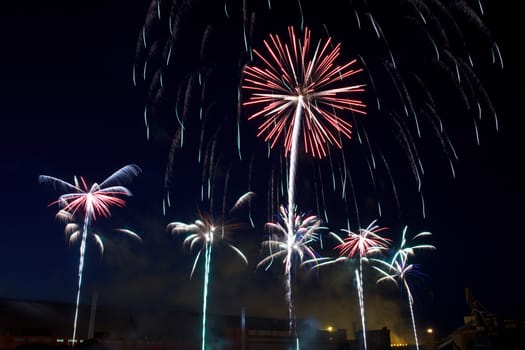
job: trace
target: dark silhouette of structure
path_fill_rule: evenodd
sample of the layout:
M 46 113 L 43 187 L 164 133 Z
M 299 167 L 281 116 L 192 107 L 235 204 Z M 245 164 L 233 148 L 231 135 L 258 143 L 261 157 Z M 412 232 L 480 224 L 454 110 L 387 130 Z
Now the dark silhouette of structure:
M 466 292 L 466 302 L 470 309 L 470 315 L 464 317 L 464 324 L 449 335 L 437 345 L 437 350 L 521 350 L 525 350 L 525 321 L 513 320 L 505 320 L 494 314 L 489 313 L 487 309 L 474 297 L 471 291 L 467 287 Z
M 384 326 L 382 329 L 376 330 L 366 330 L 366 334 L 367 350 L 391 350 L 391 345 L 390 330 Z M 356 332 L 356 349 L 364 349 L 364 343 L 363 334 L 362 330 Z
M 200 312 L 182 309 L 156 310 L 132 309 L 102 306 L 96 307 L 96 322 L 89 322 L 93 319 L 93 308 L 89 305 L 81 305 L 78 326 L 78 341 L 74 348 L 80 350 L 197 350 L 201 348 L 201 334 L 202 316 Z M 71 349 L 72 317 L 75 305 L 54 303 L 7 300 L 0 300 L 0 350 L 63 349 Z M 288 320 L 253 317 L 246 317 L 244 309 L 240 316 L 224 315 L 207 315 L 207 342 L 212 350 L 287 350 L 295 347 L 296 337 L 289 334 Z M 350 350 L 350 342 L 344 329 L 329 331 L 319 329 L 315 320 L 297 320 L 298 333 L 302 350 Z M 88 329 L 94 334 L 92 338 L 81 338 L 87 334 Z

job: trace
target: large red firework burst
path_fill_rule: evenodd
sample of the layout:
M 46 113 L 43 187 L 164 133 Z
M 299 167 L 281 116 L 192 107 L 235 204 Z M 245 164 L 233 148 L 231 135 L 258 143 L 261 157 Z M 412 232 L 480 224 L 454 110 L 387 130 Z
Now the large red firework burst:
M 330 38 L 319 41 L 312 51 L 310 30 L 305 28 L 302 42 L 296 35 L 293 27 L 288 27 L 290 43 L 284 43 L 278 35 L 271 35 L 264 42 L 268 57 L 254 49 L 255 54 L 261 61 L 261 66 L 249 65 L 244 67 L 242 87 L 251 94 L 243 106 L 257 105 L 263 108 L 249 116 L 249 120 L 258 118 L 263 120 L 258 129 L 257 136 L 263 136 L 274 147 L 279 140 L 284 137 L 285 155 L 290 152 L 293 140 L 292 133 L 294 123 L 298 122 L 296 115 L 297 110 L 304 111 L 304 124 L 302 132 L 305 151 L 319 158 L 327 156 L 327 142 L 342 149 L 341 136 L 351 138 L 351 124 L 337 114 L 346 111 L 365 114 L 365 104 L 355 97 L 356 93 L 364 91 L 364 85 L 346 85 L 346 79 L 362 71 L 362 68 L 355 68 L 357 60 L 355 59 L 341 65 L 337 63 L 341 50 L 341 44 L 334 44 Z

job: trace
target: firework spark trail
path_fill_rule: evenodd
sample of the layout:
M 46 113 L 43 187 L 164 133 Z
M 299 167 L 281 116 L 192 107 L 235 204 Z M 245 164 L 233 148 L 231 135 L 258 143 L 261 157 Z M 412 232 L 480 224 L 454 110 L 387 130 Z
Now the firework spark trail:
M 78 307 L 80 300 L 80 293 L 82 281 L 82 275 L 85 258 L 85 251 L 87 243 L 87 238 L 92 237 L 99 249 L 101 257 L 104 253 L 104 245 L 100 235 L 92 231 L 87 234 L 85 233 L 88 232 L 87 228 L 92 226 L 83 224 L 79 225 L 75 220 L 75 216 L 63 209 L 62 209 L 56 215 L 57 219 L 64 221 L 66 225 L 64 231 L 67 239 L 70 245 L 75 243 L 79 238 L 81 239 L 79 272 L 78 275 L 79 280 L 76 301 L 76 306 L 74 320 L 73 342 L 72 346 L 75 345 L 78 314 Z M 143 241 L 140 236 L 134 232 L 128 229 L 115 229 L 115 230 L 141 242 Z M 83 222 L 87 222 L 85 216 Z
M 356 278 L 358 294 L 360 311 L 361 316 L 362 330 L 363 341 L 364 349 L 367 350 L 366 329 L 365 314 L 364 299 L 362 281 L 362 259 L 359 259 L 359 268 L 355 270 L 355 274 Z
M 198 243 L 202 245 L 195 258 L 190 275 L 190 279 L 193 275 L 201 254 L 204 253 L 204 271 L 203 294 L 202 340 L 202 350 L 206 350 L 206 329 L 207 303 L 209 287 L 209 279 L 211 268 L 211 255 L 213 245 L 223 242 L 231 249 L 247 264 L 247 259 L 243 252 L 233 245 L 228 242 L 230 236 L 234 230 L 241 228 L 241 224 L 235 223 L 229 223 L 224 221 L 224 217 L 220 220 L 215 220 L 211 215 L 199 213 L 199 217 L 193 224 L 188 224 L 181 222 L 172 222 L 168 224 L 167 228 L 173 234 L 189 233 L 182 243 L 189 246 L 190 252 Z M 255 194 L 252 192 L 247 192 L 239 197 L 236 202 L 230 210 L 230 213 L 248 203 Z
M 205 272 L 204 276 L 203 297 L 203 307 L 202 330 L 202 350 L 205 350 L 206 328 L 207 303 L 208 287 L 209 283 L 209 279 L 211 259 L 212 245 L 212 240 L 206 242 L 205 247 Z
M 419 350 L 419 343 L 413 306 L 414 302 L 413 294 L 408 282 L 408 276 L 420 273 L 417 265 L 408 263 L 409 258 L 415 255 L 415 250 L 426 249 L 432 250 L 437 249 L 432 245 L 428 244 L 424 244 L 412 246 L 407 246 L 406 234 L 407 230 L 407 226 L 405 226 L 403 230 L 400 246 L 389 262 L 378 259 L 370 259 L 377 264 L 381 267 L 375 266 L 372 267 L 379 272 L 381 276 L 376 282 L 379 283 L 389 280 L 399 286 L 399 282 L 401 282 L 401 288 L 404 288 L 407 294 L 412 326 L 417 350 Z M 431 232 L 422 232 L 412 237 L 415 239 L 431 235 Z
M 39 178 L 40 183 L 48 183 L 64 190 L 73 192 L 61 195 L 58 200 L 51 203 L 50 205 L 57 204 L 62 208 L 59 212 L 60 215 L 67 213 L 74 217 L 77 212 L 84 212 L 80 249 L 80 253 L 78 273 L 78 281 L 74 321 L 73 326 L 72 347 L 74 347 L 76 339 L 78 315 L 81 290 L 86 248 L 86 243 L 91 222 L 99 216 L 110 217 L 110 207 L 114 206 L 121 207 L 125 206 L 125 200 L 120 197 L 131 196 L 131 192 L 126 188 L 115 184 L 129 180 L 140 173 L 140 168 L 135 165 L 127 165 L 117 171 L 100 184 L 94 183 L 89 189 L 84 179 L 80 176 L 80 184 L 76 177 L 74 185 L 57 178 L 45 175 L 40 175 Z M 99 247 L 103 247 L 99 238 L 96 234 L 94 238 L 98 241 Z
M 402 285 L 407 293 L 407 297 L 411 318 L 412 327 L 417 350 L 419 350 L 419 343 L 413 307 L 414 302 L 412 293 L 407 280 L 407 275 L 416 270 L 415 269 L 415 265 L 411 264 L 407 264 L 408 256 L 406 256 L 399 260 L 393 261 L 392 263 L 388 263 L 381 260 L 373 260 L 383 266 L 383 269 L 376 266 L 373 267 L 383 276 L 377 280 L 377 284 L 388 279 L 398 285 L 397 280 L 401 281 Z
M 285 284 L 286 289 L 285 292 L 289 316 L 289 332 L 294 331 L 293 301 L 292 296 L 291 279 L 293 263 L 296 257 L 300 264 L 315 264 L 321 259 L 311 246 L 309 245 L 319 240 L 319 231 L 323 229 L 320 219 L 314 215 L 308 216 L 304 214 L 296 215 L 292 221 L 293 229 L 287 228 L 289 215 L 285 207 L 281 205 L 279 219 L 277 222 L 270 222 L 266 223 L 267 229 L 275 233 L 270 235 L 270 238 L 262 243 L 263 247 L 269 247 L 270 253 L 258 263 L 257 267 L 270 263 L 276 258 L 283 256 Z M 306 257 L 310 259 L 305 260 Z
M 295 206 L 295 178 L 296 174 L 297 152 L 297 146 L 301 120 L 301 114 L 303 102 L 303 97 L 299 95 L 299 100 L 296 109 L 294 120 L 292 141 L 293 143 L 291 147 L 290 158 L 289 172 L 288 187 L 288 222 L 287 226 L 288 230 L 289 246 L 290 248 L 294 241 L 290 241 L 294 234 L 293 230 L 294 228 L 293 222 L 294 218 Z M 289 249 L 289 254 L 291 254 L 291 249 Z
M 357 287 L 361 318 L 364 346 L 365 350 L 367 349 L 366 334 L 365 309 L 363 285 L 363 261 L 366 261 L 368 256 L 379 253 L 387 249 L 391 240 L 380 236 L 379 233 L 388 229 L 375 224 L 377 220 L 373 220 L 366 228 L 360 228 L 357 234 L 348 229 L 342 229 L 348 235 L 343 239 L 331 231 L 330 235 L 336 239 L 340 243 L 334 248 L 340 252 L 339 257 L 333 260 L 325 260 L 320 262 L 317 267 L 347 260 L 358 255 L 359 261 L 359 266 L 355 271 L 355 276 L 357 283 Z

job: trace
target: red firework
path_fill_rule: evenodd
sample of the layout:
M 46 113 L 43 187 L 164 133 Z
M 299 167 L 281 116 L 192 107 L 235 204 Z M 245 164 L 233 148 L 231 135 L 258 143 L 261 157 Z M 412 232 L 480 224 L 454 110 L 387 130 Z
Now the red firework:
M 122 197 L 131 196 L 131 192 L 126 188 L 122 186 L 116 185 L 105 187 L 121 180 L 125 180 L 139 174 L 140 170 L 136 165 L 127 165 L 116 172 L 106 180 L 100 184 L 94 183 L 90 188 L 81 176 L 79 183 L 75 180 L 75 184 L 68 183 L 60 179 L 44 175 L 40 175 L 40 181 L 49 183 L 73 192 L 61 195 L 58 200 L 51 203 L 50 205 L 57 203 L 65 211 L 74 215 L 79 211 L 87 215 L 86 219 L 90 218 L 94 220 L 99 216 L 110 217 L 110 207 L 115 206 L 120 207 L 124 207 L 126 202 Z
M 364 257 L 370 254 L 375 253 L 388 248 L 388 246 L 391 241 L 392 240 L 379 236 L 379 232 L 386 230 L 388 228 L 376 226 L 374 220 L 366 229 L 359 229 L 359 234 L 348 230 L 342 230 L 348 233 L 343 242 L 335 247 L 335 249 L 339 250 L 341 256 L 354 257 L 358 252 L 360 258 Z
M 341 135 L 351 139 L 351 124 L 336 114 L 345 111 L 365 114 L 365 103 L 353 97 L 356 93 L 364 91 L 364 85 L 346 85 L 344 80 L 362 71 L 362 68 L 354 68 L 358 60 L 354 59 L 342 65 L 337 64 L 341 49 L 340 43 L 333 45 L 331 37 L 324 41 L 320 40 L 314 50 L 311 50 L 310 30 L 305 28 L 302 42 L 295 34 L 293 27 L 288 27 L 290 42 L 285 44 L 278 35 L 271 35 L 264 42 L 268 57 L 255 50 L 253 51 L 261 61 L 261 67 L 249 65 L 244 67 L 242 87 L 250 93 L 249 99 L 242 105 L 247 106 L 255 105 L 263 108 L 249 116 L 249 120 L 260 118 L 262 122 L 258 129 L 257 137 L 264 135 L 265 142 L 269 140 L 272 148 L 283 137 L 286 155 L 290 152 L 292 145 L 292 132 L 294 124 L 298 122 L 295 117 L 297 110 L 304 111 L 304 126 L 302 132 L 305 151 L 319 158 L 327 156 L 326 143 L 333 144 L 342 149 Z

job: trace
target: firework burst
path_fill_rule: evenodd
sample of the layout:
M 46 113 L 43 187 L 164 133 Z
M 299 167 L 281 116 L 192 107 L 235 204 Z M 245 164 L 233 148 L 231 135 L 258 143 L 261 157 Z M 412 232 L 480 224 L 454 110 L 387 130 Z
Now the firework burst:
M 339 65 L 341 46 L 338 42 L 334 45 L 331 38 L 318 42 L 312 51 L 311 33 L 309 29 L 305 28 L 302 42 L 296 35 L 293 27 L 288 27 L 289 43 L 284 43 L 278 35 L 270 35 L 269 39 L 264 41 L 267 57 L 255 49 L 254 54 L 262 61 L 261 67 L 254 65 L 248 65 L 244 68 L 242 88 L 251 94 L 243 105 L 262 107 L 247 119 L 262 119 L 257 136 L 265 135 L 264 140 L 269 142 L 273 148 L 280 139 L 284 139 L 285 154 L 290 153 L 295 142 L 294 137 L 303 122 L 302 136 L 306 153 L 311 153 L 315 157 L 321 158 L 327 155 L 326 144 L 333 144 L 342 149 L 341 135 L 351 138 L 351 124 L 336 113 L 347 111 L 365 114 L 365 104 L 357 98 L 357 93 L 364 91 L 364 84 L 346 85 L 346 79 L 363 71 L 356 67 L 357 59 Z
M 420 274 L 419 266 L 411 263 L 409 263 L 409 258 L 414 256 L 415 250 L 426 249 L 434 250 L 435 246 L 427 244 L 412 246 L 407 246 L 406 236 L 407 226 L 403 230 L 401 242 L 399 249 L 394 254 L 391 260 L 388 262 L 378 259 L 372 259 L 377 265 L 372 266 L 379 272 L 381 276 L 376 282 L 379 283 L 386 281 L 390 281 L 406 291 L 410 312 L 416 348 L 419 349 L 419 341 L 417 333 L 415 317 L 413 308 L 414 300 L 412 291 L 409 282 L 410 276 L 415 276 Z M 426 236 L 430 236 L 431 232 L 421 232 L 412 238 L 415 239 Z
M 167 227 L 172 234 L 189 234 L 184 240 L 184 245 L 188 246 L 191 252 L 196 246 L 201 245 L 194 261 L 190 277 L 192 277 L 198 262 L 201 255 L 204 254 L 204 275 L 203 298 L 202 340 L 202 350 L 206 350 L 206 326 L 207 300 L 209 280 L 211 265 L 211 259 L 212 247 L 222 242 L 235 252 L 243 261 L 246 265 L 248 262 L 246 256 L 236 247 L 228 242 L 230 235 L 236 230 L 240 229 L 242 225 L 238 223 L 227 222 L 223 219 L 217 220 L 210 214 L 205 214 L 199 213 L 199 218 L 192 223 L 188 224 L 181 222 L 171 222 Z M 236 210 L 246 204 L 254 196 L 254 192 L 247 192 L 238 199 L 230 211 Z
M 59 196 L 58 200 L 51 203 L 50 205 L 58 204 L 61 209 L 58 214 L 59 217 L 69 216 L 70 220 L 78 215 L 82 216 L 82 223 L 80 251 L 80 258 L 78 274 L 78 285 L 73 330 L 73 347 L 76 340 L 78 313 L 78 306 L 79 306 L 87 238 L 88 239 L 91 222 L 95 220 L 100 216 L 107 218 L 111 215 L 110 208 L 114 206 L 123 207 L 126 202 L 122 197 L 127 197 L 132 195 L 130 191 L 119 184 L 130 180 L 141 172 L 140 168 L 135 165 L 127 165 L 114 173 L 100 184 L 95 183 L 89 188 L 83 177 L 75 178 L 74 185 L 58 178 L 45 175 L 40 175 L 39 180 L 41 183 L 50 184 L 55 188 L 70 192 Z M 71 232 L 70 238 L 76 239 L 80 236 L 80 231 L 76 230 L 76 226 L 66 227 L 66 233 Z M 94 237 L 100 249 L 104 249 L 99 236 L 95 234 Z
M 351 258 L 358 254 L 359 258 L 359 266 L 355 272 L 357 283 L 358 294 L 362 325 L 363 342 L 365 350 L 367 350 L 365 313 L 364 299 L 363 282 L 363 261 L 368 256 L 379 253 L 383 250 L 387 249 L 390 240 L 379 235 L 380 232 L 387 230 L 387 227 L 379 227 L 374 220 L 367 228 L 359 229 L 359 233 L 355 233 L 349 230 L 342 229 L 342 231 L 347 233 L 347 236 L 334 248 L 339 251 L 341 257 L 346 256 L 347 258 Z
M 341 229 L 347 235 L 343 238 L 330 231 L 330 235 L 340 243 L 333 248 L 339 251 L 339 257 L 335 259 L 326 258 L 320 259 L 316 267 L 347 261 L 352 258 L 358 257 L 359 265 L 355 272 L 360 309 L 363 337 L 364 348 L 367 348 L 364 298 L 363 283 L 363 261 L 368 261 L 368 256 L 375 255 L 380 253 L 388 248 L 391 240 L 383 237 L 378 234 L 388 229 L 375 224 L 377 220 L 373 220 L 366 228 L 362 228 L 356 233 L 348 229 Z
M 288 227 L 289 223 L 289 214 L 284 206 L 281 205 L 279 219 L 277 222 L 270 222 L 266 223 L 266 227 L 270 232 L 270 238 L 262 243 L 263 248 L 268 248 L 269 254 L 258 263 L 257 268 L 266 264 L 271 265 L 274 259 L 281 258 L 284 265 L 284 274 L 286 290 L 286 300 L 288 307 L 290 333 L 294 328 L 294 321 L 291 281 L 292 269 L 294 263 L 304 264 L 315 264 L 321 259 L 315 251 L 310 245 L 319 240 L 319 231 L 323 229 L 321 225 L 321 220 L 316 216 L 312 215 L 308 216 L 304 214 L 294 215 L 292 222 L 292 227 Z
M 388 245 L 391 240 L 380 236 L 379 233 L 388 229 L 388 228 L 375 225 L 377 220 L 373 220 L 366 228 L 360 228 L 357 234 L 350 230 L 342 229 L 343 232 L 348 233 L 342 240 L 334 234 L 333 235 L 341 242 L 334 248 L 340 252 L 340 256 L 347 256 L 349 259 L 358 255 L 360 259 L 388 248 Z

